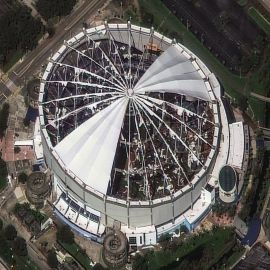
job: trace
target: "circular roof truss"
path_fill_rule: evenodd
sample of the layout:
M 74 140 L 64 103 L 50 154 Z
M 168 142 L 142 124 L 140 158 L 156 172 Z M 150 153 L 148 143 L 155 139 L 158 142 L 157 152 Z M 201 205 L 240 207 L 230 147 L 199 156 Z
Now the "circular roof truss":
M 126 25 L 107 25 L 85 31 L 65 43 L 51 59 L 43 77 L 40 95 L 43 129 L 50 139 L 48 143 L 54 150 L 54 154 L 68 170 L 86 185 L 101 193 L 122 199 L 141 200 L 153 199 L 173 194 L 191 182 L 195 175 L 205 168 L 206 161 L 211 150 L 215 149 L 214 135 L 217 122 L 213 112 L 216 97 L 205 73 L 206 67 L 200 68 L 194 55 L 180 45 L 153 31 L 128 24 Z

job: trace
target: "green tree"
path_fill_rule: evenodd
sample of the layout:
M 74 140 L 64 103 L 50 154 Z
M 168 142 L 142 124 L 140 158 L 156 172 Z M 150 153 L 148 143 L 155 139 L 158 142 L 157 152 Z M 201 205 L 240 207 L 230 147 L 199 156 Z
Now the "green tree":
M 76 4 L 76 0 L 56 0 L 58 1 L 52 0 L 38 0 L 36 3 L 36 7 L 38 11 L 45 20 L 47 20 L 54 17 L 60 16 L 65 16 L 69 14 L 72 10 L 75 4 Z
M 25 239 L 22 238 L 22 237 L 19 237 L 15 238 L 15 239 L 13 243 L 13 249 L 15 254 L 19 256 L 27 256 L 28 254 L 27 247 Z
M 6 226 L 5 229 L 5 235 L 7 240 L 11 240 L 10 241 L 15 239 L 17 235 L 17 232 L 14 226 L 10 224 Z
M 18 177 L 18 181 L 23 184 L 25 184 L 27 182 L 28 176 L 25 172 L 23 172 L 19 174 Z
M 46 29 L 48 34 L 50 38 L 54 36 L 55 32 L 55 30 L 54 26 L 50 23 L 49 23 Z
M 6 186 L 7 182 L 7 178 L 8 172 L 6 163 L 0 156 L 0 189 L 4 188 Z
M 2 233 L 0 233 L 0 257 L 4 259 L 8 264 L 11 264 L 12 262 L 12 250 L 10 244 L 6 239 Z
M 0 221 L 0 232 L 3 228 L 3 222 L 1 218 Z
M 60 262 L 58 262 L 56 254 L 54 250 L 50 250 L 48 254 L 47 261 L 49 266 L 53 269 L 58 267 L 58 263 Z
M 0 111 L 0 139 L 4 137 L 6 128 L 7 128 L 7 124 L 9 115 L 9 105 L 8 103 L 4 103 L 4 104 L 1 110 Z M 1 53 L 1 44 L 0 46 L 0 55 Z M 1 35 L 0 37 L 0 44 L 1 42 Z M 0 26 L 1 28 L 1 23 Z
M 25 127 L 28 127 L 30 124 L 30 120 L 25 118 L 24 117 L 23 123 Z
M 14 149 L 14 153 L 17 154 L 21 152 L 21 148 L 17 146 L 15 146 Z
M 107 269 L 103 267 L 100 263 L 96 263 L 93 268 L 93 270 L 104 270 Z
M 137 255 L 136 253 L 134 260 L 132 264 L 132 270 L 148 270 L 148 263 L 145 256 L 143 256 L 138 253 Z
M 16 52 L 23 53 L 33 49 L 38 43 L 38 36 L 42 29 L 42 24 L 39 19 L 35 18 L 31 15 L 31 10 L 26 6 L 21 4 L 20 1 L 10 1 L 10 8 L 5 11 L 0 17 L 0 61 L 0 65 L 4 66 L 11 58 Z M 4 130 L 0 126 L 0 136 Z
M 60 227 L 57 232 L 57 240 L 68 244 L 73 244 L 74 242 L 74 234 L 70 229 L 68 225 L 63 225 L 65 226 Z

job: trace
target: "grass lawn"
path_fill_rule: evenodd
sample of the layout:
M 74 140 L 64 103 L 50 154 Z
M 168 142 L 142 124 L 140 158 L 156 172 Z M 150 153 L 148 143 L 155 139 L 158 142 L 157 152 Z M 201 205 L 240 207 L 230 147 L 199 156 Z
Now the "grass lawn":
M 25 257 L 15 256 L 16 263 L 14 268 L 16 269 L 25 270 L 39 270 L 40 268 L 32 261 L 27 257 Z
M 243 250 L 236 251 L 227 259 L 227 263 L 225 264 L 229 267 L 226 269 L 230 269 L 230 265 L 231 267 L 238 259 L 242 257 L 245 252 L 245 249 L 241 249 Z
M 262 30 L 268 35 L 270 35 L 270 24 L 266 18 L 256 9 L 254 7 L 250 7 L 248 10 L 248 13 L 249 15 Z
M 8 59 L 7 63 L 3 66 L 3 70 L 5 73 L 9 71 L 9 69 L 10 69 L 23 57 L 24 53 L 20 50 L 16 51 L 15 51 Z
M 82 265 L 84 269 L 89 270 L 93 269 L 91 268 L 93 267 L 89 264 L 92 262 L 91 260 L 85 253 L 76 243 L 70 244 L 64 243 L 59 241 L 59 243 L 72 257 Z
M 255 98 L 256 97 L 250 97 L 249 99 L 249 103 L 256 118 L 256 120 L 260 121 L 260 124 L 264 123 L 265 119 L 266 109 L 266 103 L 260 100 Z M 252 117 L 252 114 L 251 115 Z
M 228 229 L 218 228 L 210 232 L 203 233 L 198 236 L 194 236 L 189 239 L 177 248 L 174 252 L 164 251 L 154 252 L 152 256 L 149 259 L 149 270 L 156 270 L 167 265 L 168 265 L 176 260 L 178 257 L 180 262 L 182 257 L 184 257 L 191 253 L 197 249 L 207 249 L 209 254 L 211 254 L 211 259 L 210 264 L 222 255 L 221 251 L 225 250 L 232 240 L 234 241 L 232 230 Z

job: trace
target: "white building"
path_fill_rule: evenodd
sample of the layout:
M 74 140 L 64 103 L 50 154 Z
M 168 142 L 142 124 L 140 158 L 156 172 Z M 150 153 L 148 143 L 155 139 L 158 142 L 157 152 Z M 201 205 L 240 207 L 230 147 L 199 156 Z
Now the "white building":
M 230 135 L 227 118 L 222 102 L 219 82 L 200 59 L 185 47 L 151 29 L 143 28 L 129 24 L 108 24 L 85 30 L 63 44 L 51 59 L 44 73 L 40 89 L 39 106 L 42 142 L 45 160 L 54 176 L 54 188 L 58 197 L 55 203 L 55 213 L 75 230 L 86 237 L 100 241 L 106 226 L 113 226 L 114 221 L 121 222 L 121 228 L 136 246 L 155 244 L 158 237 L 163 233 L 171 232 L 184 223 L 191 231 L 210 210 L 214 195 L 205 188 L 207 184 L 217 180 L 220 166 L 227 163 Z

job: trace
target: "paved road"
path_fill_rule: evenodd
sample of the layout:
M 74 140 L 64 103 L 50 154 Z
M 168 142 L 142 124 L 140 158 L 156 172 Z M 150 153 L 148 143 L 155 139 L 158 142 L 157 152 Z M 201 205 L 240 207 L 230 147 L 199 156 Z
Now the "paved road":
M 1 259 L 3 258 L 0 258 L 0 270 L 9 270 L 10 269 L 6 263 Z
M 269 13 L 270 11 L 270 0 L 259 0 L 260 2 L 265 8 Z
M 28 250 L 28 256 L 32 259 L 30 260 L 34 261 L 39 268 L 41 270 L 49 270 L 52 269 L 48 266 L 46 258 L 41 253 L 41 252 L 37 250 L 33 243 L 29 242 L 27 242 Z
M 44 256 L 31 241 L 28 240 L 28 238 L 25 233 L 26 229 L 25 228 L 21 229 L 22 224 L 16 222 L 6 211 L 6 209 L 4 209 L 4 205 L 9 199 L 13 194 L 14 190 L 16 186 L 14 182 L 12 186 L 8 185 L 8 186 L 2 193 L 1 191 L 0 204 L 0 209 L 3 209 L 0 213 L 0 215 L 5 224 L 3 225 L 12 224 L 16 227 L 18 234 L 22 237 L 26 239 L 28 254 L 32 261 L 34 261 L 39 268 L 41 270 L 48 270 L 52 269 L 48 266 L 46 258 Z M 5 197 L 2 196 L 5 195 Z M 1 266 L 0 269 L 1 270 Z
M 28 54 L 24 61 L 20 65 L 16 66 L 13 72 L 9 77 L 16 83 L 16 80 L 14 80 L 14 74 L 21 79 L 28 76 L 32 75 L 34 71 L 42 65 L 48 58 L 56 48 L 62 44 L 64 39 L 69 39 L 73 32 L 77 29 L 81 27 L 83 22 L 87 16 L 87 15 L 92 14 L 102 7 L 106 1 L 102 0 L 93 0 L 91 1 L 87 1 L 83 4 L 76 10 L 70 15 L 63 20 L 59 25 L 53 37 L 44 41 L 43 43 L 34 50 Z
M 11 72 L 9 72 L 8 77 L 5 81 L 0 81 L 0 105 L 23 83 L 23 81 L 27 78 L 33 75 L 46 61 L 56 49 L 60 47 L 63 42 L 63 40 L 68 39 L 80 28 L 82 28 L 82 23 L 92 15 L 96 13 L 106 2 L 106 0 L 86 0 L 83 4 L 73 11 L 73 13 L 66 17 L 58 26 L 53 37 L 45 40 L 36 48 L 33 51 L 29 52 L 21 63 L 17 64 Z
M 7 98 L 7 97 L 11 95 L 12 91 L 6 86 L 4 82 L 0 80 L 0 106 Z
M 251 93 L 250 92 L 251 96 L 261 100 L 265 102 L 270 102 L 270 98 L 268 97 L 266 97 L 262 95 L 252 92 Z
M 270 129 L 262 127 L 260 127 L 261 130 L 263 134 L 264 139 L 265 138 L 270 138 Z

